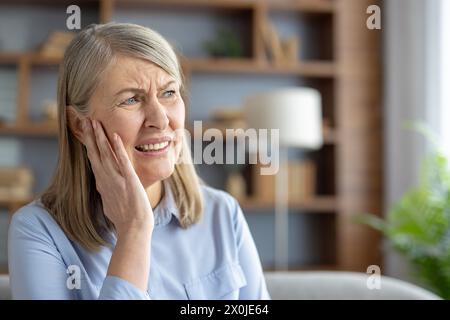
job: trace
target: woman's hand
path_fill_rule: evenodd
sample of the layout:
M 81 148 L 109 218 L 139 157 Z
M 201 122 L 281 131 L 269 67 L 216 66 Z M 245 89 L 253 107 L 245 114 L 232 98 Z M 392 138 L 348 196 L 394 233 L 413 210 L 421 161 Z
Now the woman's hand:
M 111 145 L 99 121 L 86 119 L 83 124 L 84 140 L 87 152 L 96 181 L 96 187 L 101 196 L 103 205 L 104 214 L 109 218 L 116 228 L 118 235 L 135 230 L 140 230 L 151 233 L 153 229 L 154 221 L 153 213 L 148 196 L 137 175 L 129 159 L 121 139 L 115 132 Z
M 100 122 L 93 120 L 85 120 L 83 127 L 84 141 L 96 182 L 96 187 L 100 194 L 102 199 L 104 213 L 115 226 L 117 233 L 117 241 L 109 265 L 107 275 L 119 277 L 133 284 L 143 291 L 147 290 L 150 269 L 151 239 L 154 223 L 153 212 L 147 195 L 129 159 L 121 139 L 115 132 L 113 142 L 111 146 Z

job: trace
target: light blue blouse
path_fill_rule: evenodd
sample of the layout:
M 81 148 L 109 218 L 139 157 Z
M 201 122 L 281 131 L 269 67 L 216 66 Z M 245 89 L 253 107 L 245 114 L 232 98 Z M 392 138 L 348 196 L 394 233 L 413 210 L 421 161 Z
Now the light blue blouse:
M 77 243 L 70 240 L 51 216 L 37 200 L 23 207 L 13 215 L 9 230 L 8 246 L 10 279 L 13 298 L 18 299 L 270 299 L 266 286 L 257 250 L 242 212 L 236 200 L 227 193 L 202 185 L 205 206 L 202 220 L 185 230 L 179 226 L 179 212 L 176 207 L 171 190 L 166 185 L 164 197 L 154 210 L 155 224 L 152 240 L 150 273 L 147 293 L 142 291 L 130 283 L 120 278 L 106 275 L 113 248 L 103 246 L 99 252 L 89 252 Z M 111 233 L 111 241 L 115 245 L 116 237 Z

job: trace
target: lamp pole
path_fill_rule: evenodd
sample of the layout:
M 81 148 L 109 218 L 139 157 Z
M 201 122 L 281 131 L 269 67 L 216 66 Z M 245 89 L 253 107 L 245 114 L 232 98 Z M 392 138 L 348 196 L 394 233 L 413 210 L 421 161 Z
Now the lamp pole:
M 288 221 L 289 216 L 288 195 L 288 188 L 287 151 L 287 147 L 280 145 L 279 150 L 280 165 L 278 173 L 276 175 L 275 213 L 275 269 L 278 271 L 288 271 L 289 253 L 289 225 Z
M 275 243 L 275 270 L 288 270 L 289 264 L 289 213 L 288 190 L 289 186 L 288 175 L 288 148 L 292 147 L 313 150 L 319 149 L 323 145 L 322 126 L 321 95 L 318 91 L 311 88 L 293 87 L 289 88 L 282 88 L 269 92 L 261 93 L 246 97 L 245 108 L 246 119 L 250 127 L 262 129 L 279 129 L 279 139 L 277 146 L 272 146 L 271 152 L 279 152 L 279 170 L 276 175 L 274 231 Z M 301 177 L 291 177 L 291 179 L 298 179 Z

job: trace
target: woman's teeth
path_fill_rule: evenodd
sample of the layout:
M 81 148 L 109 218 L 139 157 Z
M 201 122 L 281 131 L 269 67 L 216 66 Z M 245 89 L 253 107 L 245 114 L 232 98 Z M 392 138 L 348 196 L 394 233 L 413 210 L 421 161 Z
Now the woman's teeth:
M 149 144 L 136 146 L 136 148 L 137 150 L 145 152 L 150 151 L 155 151 L 160 150 L 166 147 L 169 143 L 169 141 L 167 141 L 163 142 L 154 144 Z

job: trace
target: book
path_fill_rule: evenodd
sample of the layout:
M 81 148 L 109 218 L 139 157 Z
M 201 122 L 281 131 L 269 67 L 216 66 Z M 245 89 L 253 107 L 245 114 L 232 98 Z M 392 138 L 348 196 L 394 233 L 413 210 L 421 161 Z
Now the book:
M 287 167 L 287 177 L 288 175 L 287 188 L 289 203 L 299 203 L 306 202 L 314 198 L 316 193 L 316 165 L 312 160 L 306 159 L 308 160 L 292 161 L 288 162 Z M 253 166 L 252 179 L 253 198 L 264 203 L 275 203 L 276 191 L 276 175 L 261 175 L 260 170 L 264 166 L 259 163 Z

